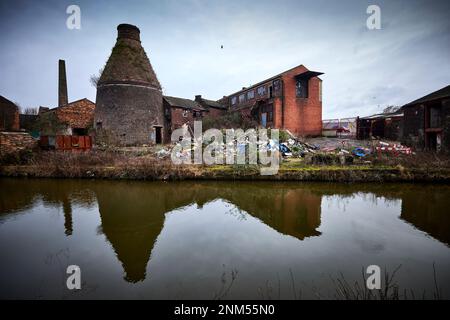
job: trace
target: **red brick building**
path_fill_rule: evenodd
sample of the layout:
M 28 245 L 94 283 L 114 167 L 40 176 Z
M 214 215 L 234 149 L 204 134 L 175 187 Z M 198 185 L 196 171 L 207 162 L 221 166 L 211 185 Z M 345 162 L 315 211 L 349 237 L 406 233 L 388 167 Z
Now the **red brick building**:
M 186 124 L 193 130 L 193 124 L 195 120 L 200 120 L 208 111 L 203 107 L 195 101 L 188 99 L 181 98 L 168 96 L 164 96 L 163 101 L 166 125 L 165 125 L 167 132 L 165 142 L 169 142 L 172 132 Z
M 81 99 L 53 109 L 40 108 L 38 122 L 40 127 L 41 135 L 74 135 L 79 136 L 88 135 L 93 127 L 95 103 L 94 103 L 86 98 Z
M 203 99 L 201 95 L 196 95 L 195 98 L 195 102 L 196 102 L 205 109 L 206 112 L 205 115 L 213 117 L 217 117 L 223 115 L 227 112 L 227 106 L 220 103 L 216 101 L 210 100 L 204 98 Z
M 284 72 L 227 96 L 217 102 L 227 106 L 231 112 L 239 112 L 244 116 L 253 118 L 263 127 L 285 129 L 298 136 L 310 136 L 321 135 L 322 127 L 322 80 L 317 77 L 324 73 L 308 70 L 304 65 L 300 65 Z
M 19 131 L 20 127 L 19 118 L 19 110 L 18 106 L 14 103 L 0 95 L 0 131 Z

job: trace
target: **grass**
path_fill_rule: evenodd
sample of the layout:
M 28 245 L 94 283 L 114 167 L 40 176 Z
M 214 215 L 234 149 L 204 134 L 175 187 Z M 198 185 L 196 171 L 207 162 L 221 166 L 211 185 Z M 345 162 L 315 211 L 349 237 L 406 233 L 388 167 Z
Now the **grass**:
M 341 165 L 336 163 L 328 164 L 309 163 L 303 159 L 291 158 L 281 162 L 278 174 L 273 176 L 261 176 L 259 165 L 215 165 L 211 166 L 201 165 L 174 165 L 168 157 L 161 159 L 156 156 L 157 148 L 116 149 L 94 150 L 84 152 L 40 151 L 31 152 L 27 151 L 0 159 L 0 175 L 10 176 L 72 178 L 130 179 L 145 180 L 217 179 L 226 180 L 282 180 L 305 181 L 358 182 L 379 182 L 383 181 L 396 182 L 406 181 L 411 182 L 450 182 L 450 163 L 447 158 L 434 155 L 403 156 L 384 161 L 372 159 L 370 163 L 362 161 L 356 161 L 352 164 Z

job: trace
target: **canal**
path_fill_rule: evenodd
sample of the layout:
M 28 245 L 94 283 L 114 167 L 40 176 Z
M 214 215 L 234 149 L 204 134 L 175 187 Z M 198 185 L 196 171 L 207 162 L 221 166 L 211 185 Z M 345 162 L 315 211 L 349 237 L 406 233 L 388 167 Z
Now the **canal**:
M 102 298 L 171 299 L 294 299 L 342 298 L 337 289 L 344 280 L 353 288 L 356 282 L 364 285 L 363 272 L 368 265 L 377 265 L 391 274 L 396 270 L 393 284 L 417 298 L 433 298 L 437 291 L 447 299 L 450 294 L 450 186 L 397 184 L 359 184 L 232 182 L 179 182 L 175 183 L 120 181 L 0 179 L 0 298 L 59 299 Z M 66 267 L 77 264 L 81 270 L 81 290 L 71 291 L 66 288 Z

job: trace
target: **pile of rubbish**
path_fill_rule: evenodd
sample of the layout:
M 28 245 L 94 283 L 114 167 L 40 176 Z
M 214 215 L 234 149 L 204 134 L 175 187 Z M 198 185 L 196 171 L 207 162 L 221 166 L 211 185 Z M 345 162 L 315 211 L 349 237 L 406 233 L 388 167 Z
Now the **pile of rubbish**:
M 280 151 L 284 157 L 304 157 L 308 154 L 333 154 L 337 156 L 343 156 L 347 158 L 352 157 L 358 159 L 363 159 L 368 156 L 373 154 L 378 155 L 382 153 L 389 155 L 397 156 L 401 154 L 408 155 L 414 154 L 411 148 L 402 145 L 398 143 L 390 143 L 382 141 L 371 142 L 368 146 L 359 145 L 353 141 L 349 140 L 343 140 L 339 142 L 339 145 L 326 145 L 322 146 L 318 144 L 311 144 L 291 138 L 286 142 L 280 144 Z

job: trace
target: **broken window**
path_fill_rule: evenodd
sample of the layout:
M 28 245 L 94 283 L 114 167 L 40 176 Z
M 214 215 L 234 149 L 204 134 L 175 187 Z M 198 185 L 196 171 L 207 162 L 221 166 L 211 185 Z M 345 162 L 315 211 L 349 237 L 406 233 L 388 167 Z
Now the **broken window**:
M 254 90 L 251 90 L 247 92 L 247 99 L 250 100 L 254 98 L 255 94 Z
M 306 79 L 297 79 L 296 84 L 296 96 L 300 98 L 308 98 L 308 80 Z
M 281 82 L 278 78 L 277 80 L 274 80 L 273 83 L 273 89 L 275 93 L 276 91 L 276 93 L 280 91 L 281 89 Z
M 272 98 L 273 96 L 273 87 L 271 86 L 269 86 L 269 98 Z
M 240 96 L 239 94 L 239 103 L 244 103 L 245 101 L 245 94 L 241 94 Z
M 183 110 L 182 115 L 183 117 L 187 117 L 188 115 L 188 110 Z
M 235 96 L 234 95 L 231 99 L 231 105 L 236 105 L 237 101 L 237 97 Z
M 261 86 L 257 88 L 257 92 L 259 96 L 264 96 L 266 93 L 266 88 L 265 86 Z

